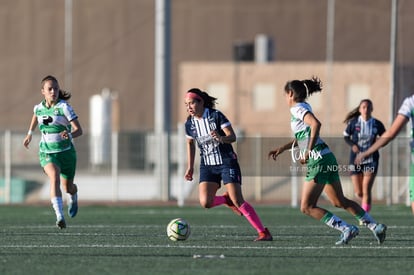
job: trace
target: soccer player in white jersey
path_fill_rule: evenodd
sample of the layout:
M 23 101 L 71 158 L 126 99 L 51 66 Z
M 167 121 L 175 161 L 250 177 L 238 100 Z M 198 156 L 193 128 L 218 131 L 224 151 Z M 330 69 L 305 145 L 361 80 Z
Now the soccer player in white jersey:
M 361 207 L 368 212 L 371 210 L 372 198 L 372 189 L 377 173 L 380 155 L 378 151 L 373 154 L 362 163 L 359 165 L 354 165 L 354 161 L 357 154 L 366 150 L 385 132 L 385 128 L 382 122 L 372 116 L 373 104 L 370 99 L 362 99 L 358 106 L 348 113 L 344 121 L 347 125 L 343 133 L 345 141 L 351 148 L 349 162 L 350 171 L 349 171 L 355 194 L 361 201 Z
M 66 224 L 63 211 L 63 205 L 62 194 L 60 185 L 62 184 L 64 191 L 69 194 L 68 203 L 68 213 L 70 217 L 75 217 L 78 211 L 77 187 L 74 183 L 74 179 L 77 159 L 75 148 L 73 144 L 72 139 L 82 135 L 82 129 L 77 116 L 68 101 L 72 94 L 60 89 L 57 79 L 53 76 L 48 75 L 41 82 L 41 92 L 44 97 L 43 101 L 34 106 L 34 111 L 27 135 L 22 143 L 27 149 L 32 139 L 32 134 L 38 125 L 41 133 L 41 140 L 39 146 L 39 156 L 40 164 L 50 181 L 50 192 L 51 202 L 56 215 L 56 226 L 61 229 L 65 228 Z
M 268 229 L 264 227 L 254 208 L 243 198 L 241 186 L 242 182 L 241 172 L 236 154 L 231 144 L 236 141 L 236 136 L 230 122 L 223 113 L 215 109 L 216 98 L 212 97 L 206 93 L 197 88 L 193 88 L 188 91 L 185 96 L 185 103 L 187 111 L 189 115 L 185 124 L 187 140 L 187 153 L 188 165 L 185 175 L 185 179 L 189 181 L 193 180 L 195 153 L 195 143 L 197 143 L 199 148 L 201 158 L 200 163 L 199 194 L 200 205 L 205 208 L 212 208 L 223 204 L 229 207 L 237 214 L 245 217 L 252 226 L 258 232 L 258 236 L 254 241 L 272 241 L 273 238 Z M 227 191 L 221 196 L 217 196 L 216 193 L 221 186 L 222 181 Z
M 268 157 L 276 160 L 278 155 L 289 149 L 292 150 L 293 161 L 299 161 L 303 164 L 306 164 L 306 176 L 302 191 L 301 202 L 301 211 L 305 214 L 324 223 L 331 228 L 341 231 L 341 237 L 336 243 L 337 245 L 346 244 L 360 233 L 357 226 L 348 224 L 343 220 L 329 211 L 316 205 L 322 192 L 326 194 L 333 205 L 345 209 L 364 225 L 372 231 L 379 244 L 384 242 L 386 235 L 386 226 L 382 224 L 377 223 L 360 205 L 344 196 L 339 176 L 338 169 L 332 169 L 338 166 L 335 156 L 330 150 L 328 146 L 319 136 L 321 124 L 312 111 L 311 107 L 305 100 L 315 92 L 320 92 L 322 88 L 320 80 L 314 77 L 306 80 L 295 80 L 287 82 L 284 89 L 285 93 L 286 102 L 290 109 L 291 119 L 291 128 L 295 138 L 290 142 L 269 152 Z M 299 147 L 299 151 L 294 151 L 296 146 Z
M 359 164 L 363 162 L 363 160 L 371 155 L 394 139 L 407 123 L 411 119 L 412 124 L 411 127 L 411 137 L 412 139 L 410 144 L 411 150 L 410 174 L 409 187 L 409 193 L 411 205 L 412 212 L 414 215 L 414 95 L 405 98 L 399 109 L 398 113 L 393 122 L 390 128 L 385 131 L 383 135 L 367 150 L 361 153 L 357 156 L 355 160 L 355 164 Z

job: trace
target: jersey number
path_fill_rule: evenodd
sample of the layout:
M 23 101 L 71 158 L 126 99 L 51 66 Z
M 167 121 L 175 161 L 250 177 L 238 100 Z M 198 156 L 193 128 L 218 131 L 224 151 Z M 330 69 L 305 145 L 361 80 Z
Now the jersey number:
M 43 124 L 47 126 L 53 121 L 53 118 L 50 116 L 44 116 L 42 117 L 43 121 Z

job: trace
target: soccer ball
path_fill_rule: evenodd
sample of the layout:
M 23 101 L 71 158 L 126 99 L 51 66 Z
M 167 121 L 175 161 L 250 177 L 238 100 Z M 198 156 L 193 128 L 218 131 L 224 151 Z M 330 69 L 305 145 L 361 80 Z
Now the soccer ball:
M 184 219 L 180 218 L 176 218 L 176 219 L 171 220 L 167 226 L 167 235 L 170 240 L 175 241 L 183 241 L 187 239 L 190 235 L 191 231 L 190 229 L 190 225 Z

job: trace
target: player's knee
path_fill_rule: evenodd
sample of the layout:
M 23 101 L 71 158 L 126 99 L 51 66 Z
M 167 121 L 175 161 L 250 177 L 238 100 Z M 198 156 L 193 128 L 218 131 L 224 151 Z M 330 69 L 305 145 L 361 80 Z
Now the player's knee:
M 344 205 L 339 202 L 334 202 L 333 205 L 334 207 L 339 208 L 345 208 Z
M 200 205 L 204 208 L 212 208 L 213 206 L 213 202 L 211 200 L 205 199 L 200 199 Z
M 311 211 L 311 207 L 306 205 L 301 205 L 300 211 L 304 214 L 309 216 Z

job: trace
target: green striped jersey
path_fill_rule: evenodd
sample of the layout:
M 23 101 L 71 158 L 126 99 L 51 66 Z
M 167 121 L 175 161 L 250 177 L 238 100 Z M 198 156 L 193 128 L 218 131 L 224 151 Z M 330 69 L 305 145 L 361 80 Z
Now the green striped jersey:
M 70 121 L 77 119 L 77 116 L 68 102 L 64 100 L 59 100 L 55 105 L 49 108 L 46 105 L 44 101 L 34 106 L 34 113 L 37 117 L 38 124 L 42 137 L 39 146 L 39 151 L 46 153 L 55 153 L 65 151 L 70 149 L 72 145 L 72 139 L 63 139 L 60 134 L 64 130 L 71 132 Z
M 398 114 L 400 114 L 408 118 L 409 119 L 411 119 L 411 125 L 412 123 L 411 129 L 412 127 L 411 135 L 412 133 L 412 137 L 414 140 L 414 95 L 412 95 L 410 96 L 405 98 L 398 111 Z
M 301 152 L 306 152 L 308 146 L 310 135 L 311 129 L 309 125 L 304 122 L 304 118 L 307 113 L 313 113 L 310 105 L 306 102 L 299 102 L 290 108 L 291 118 L 291 128 L 297 142 L 299 148 Z M 318 136 L 313 149 L 311 150 L 322 155 L 329 153 L 330 151 L 323 140 Z

